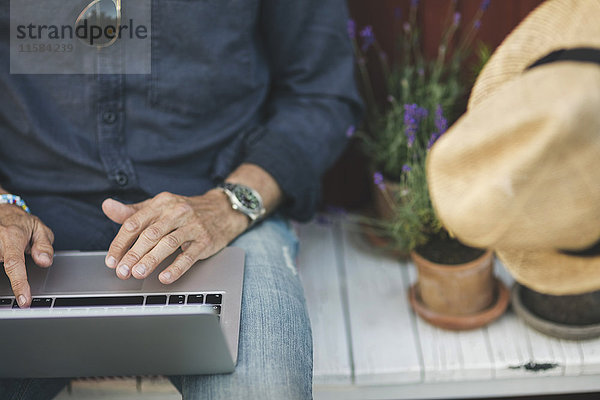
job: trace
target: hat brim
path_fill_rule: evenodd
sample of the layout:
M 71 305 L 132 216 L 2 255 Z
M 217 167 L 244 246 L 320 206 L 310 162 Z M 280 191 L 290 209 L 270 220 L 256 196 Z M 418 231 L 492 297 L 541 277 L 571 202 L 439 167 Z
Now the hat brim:
M 507 250 L 498 249 L 495 253 L 516 280 L 520 283 L 538 292 L 554 295 L 573 295 L 600 290 L 600 256 L 578 256 L 550 250 L 545 251 Z

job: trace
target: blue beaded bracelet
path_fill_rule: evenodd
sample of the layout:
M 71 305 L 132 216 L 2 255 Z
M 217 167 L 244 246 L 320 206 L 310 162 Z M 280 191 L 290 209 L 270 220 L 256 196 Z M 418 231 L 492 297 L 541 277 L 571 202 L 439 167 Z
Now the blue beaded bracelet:
M 12 204 L 17 206 L 24 210 L 25 212 L 30 213 L 30 209 L 29 208 L 26 204 L 21 197 L 15 195 L 9 194 L 1 194 L 0 197 L 0 204 Z

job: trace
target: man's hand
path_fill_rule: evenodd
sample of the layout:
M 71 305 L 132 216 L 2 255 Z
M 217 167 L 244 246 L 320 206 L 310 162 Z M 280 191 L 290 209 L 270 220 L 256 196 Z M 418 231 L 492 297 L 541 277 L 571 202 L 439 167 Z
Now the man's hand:
M 10 280 L 13 291 L 18 303 L 21 308 L 28 307 L 31 303 L 31 293 L 27 278 L 25 262 L 25 253 L 31 254 L 35 263 L 41 267 L 50 267 L 54 253 L 52 244 L 54 240 L 53 232 L 36 217 L 11 204 L 1 204 L 0 209 L 0 259 L 4 264 L 5 271 Z
M 145 279 L 166 258 L 180 248 L 184 251 L 159 276 L 159 280 L 165 284 L 172 283 L 183 275 L 195 262 L 209 257 L 218 252 L 248 227 L 249 221 L 246 216 L 233 210 L 225 194 L 216 188 L 201 196 L 187 197 L 164 192 L 151 199 L 136 204 L 126 205 L 112 199 L 106 199 L 102 205 L 103 212 L 112 220 L 123 225 L 110 246 L 106 260 L 106 266 L 116 269 L 117 276 L 123 280 L 132 276 L 138 279 Z
M 116 268 L 117 277 L 126 279 L 133 275 L 134 278 L 142 279 L 150 275 L 159 264 L 179 248 L 184 251 L 159 276 L 159 280 L 166 284 L 171 283 L 178 279 L 196 262 L 216 254 L 246 229 L 250 223 L 248 217 L 232 209 L 231 204 L 225 194 L 219 189 L 214 189 L 201 196 L 189 197 L 181 196 L 165 192 L 141 203 L 126 205 L 111 199 L 105 200 L 101 207 L 108 217 L 122 226 L 110 247 L 106 259 L 106 265 L 111 268 Z M 271 212 L 280 204 L 283 196 L 279 186 L 272 176 L 260 167 L 252 164 L 241 164 L 228 178 L 228 182 L 244 184 L 256 190 L 261 194 L 267 213 Z

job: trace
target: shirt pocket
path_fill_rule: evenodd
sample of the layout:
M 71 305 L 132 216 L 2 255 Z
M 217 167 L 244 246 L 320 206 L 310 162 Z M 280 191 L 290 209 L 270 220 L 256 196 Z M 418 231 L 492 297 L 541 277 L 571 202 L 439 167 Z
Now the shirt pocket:
M 251 80 L 253 65 L 251 57 L 252 32 L 255 22 L 252 15 L 258 8 L 254 1 L 234 0 L 152 0 L 152 59 L 149 98 L 151 106 L 173 112 L 198 115 L 209 114 L 239 99 L 252 89 Z

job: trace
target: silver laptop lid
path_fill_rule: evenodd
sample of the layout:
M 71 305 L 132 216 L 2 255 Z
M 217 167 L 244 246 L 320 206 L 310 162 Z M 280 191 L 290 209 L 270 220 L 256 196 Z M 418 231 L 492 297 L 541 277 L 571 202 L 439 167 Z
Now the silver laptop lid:
M 34 299 L 47 300 L 57 308 L 42 305 L 25 311 L 0 305 L 0 341 L 7 368 L 0 368 L 0 376 L 82 376 L 130 373 L 191 374 L 225 372 L 232 371 L 237 360 L 241 299 L 244 265 L 244 251 L 230 246 L 209 259 L 197 263 L 178 281 L 170 285 L 163 285 L 157 278 L 158 273 L 175 258 L 175 254 L 158 267 L 152 275 L 144 280 L 119 280 L 113 271 L 104 266 L 105 252 L 57 252 L 52 268 L 44 269 L 35 266 L 31 259 L 27 260 L 28 275 Z M 136 302 L 117 302 L 116 306 L 100 307 L 86 306 L 91 298 L 103 305 L 106 298 L 143 299 L 141 304 L 152 304 L 150 298 L 168 297 L 167 305 L 135 306 Z M 80 354 L 88 362 L 94 353 L 101 359 L 109 354 L 127 362 L 119 362 L 119 373 L 111 363 L 99 362 L 90 369 L 89 364 L 75 362 Z M 157 344 L 168 340 L 171 357 L 156 359 L 154 363 L 148 361 L 154 356 L 147 354 L 152 343 Z M 28 349 L 28 354 L 37 354 L 38 365 L 34 368 L 21 357 L 11 361 L 9 349 Z M 12 295 L 8 278 L 0 272 L 0 299 L 10 299 Z M 208 296 L 221 296 L 218 317 L 210 310 Z M 145 336 L 134 344 L 128 342 L 129 336 Z M 127 338 L 115 334 L 115 329 L 128 331 Z M 74 307 L 69 307 L 75 299 L 84 302 Z M 139 330 L 148 323 L 156 329 Z M 227 345 L 219 350 L 219 341 Z M 52 365 L 55 371 L 43 369 Z M 56 356 L 63 362 L 56 363 Z M 157 356 L 161 352 L 150 351 Z M 50 354 L 58 348 L 58 353 Z M 108 348 L 115 349 L 112 354 Z

